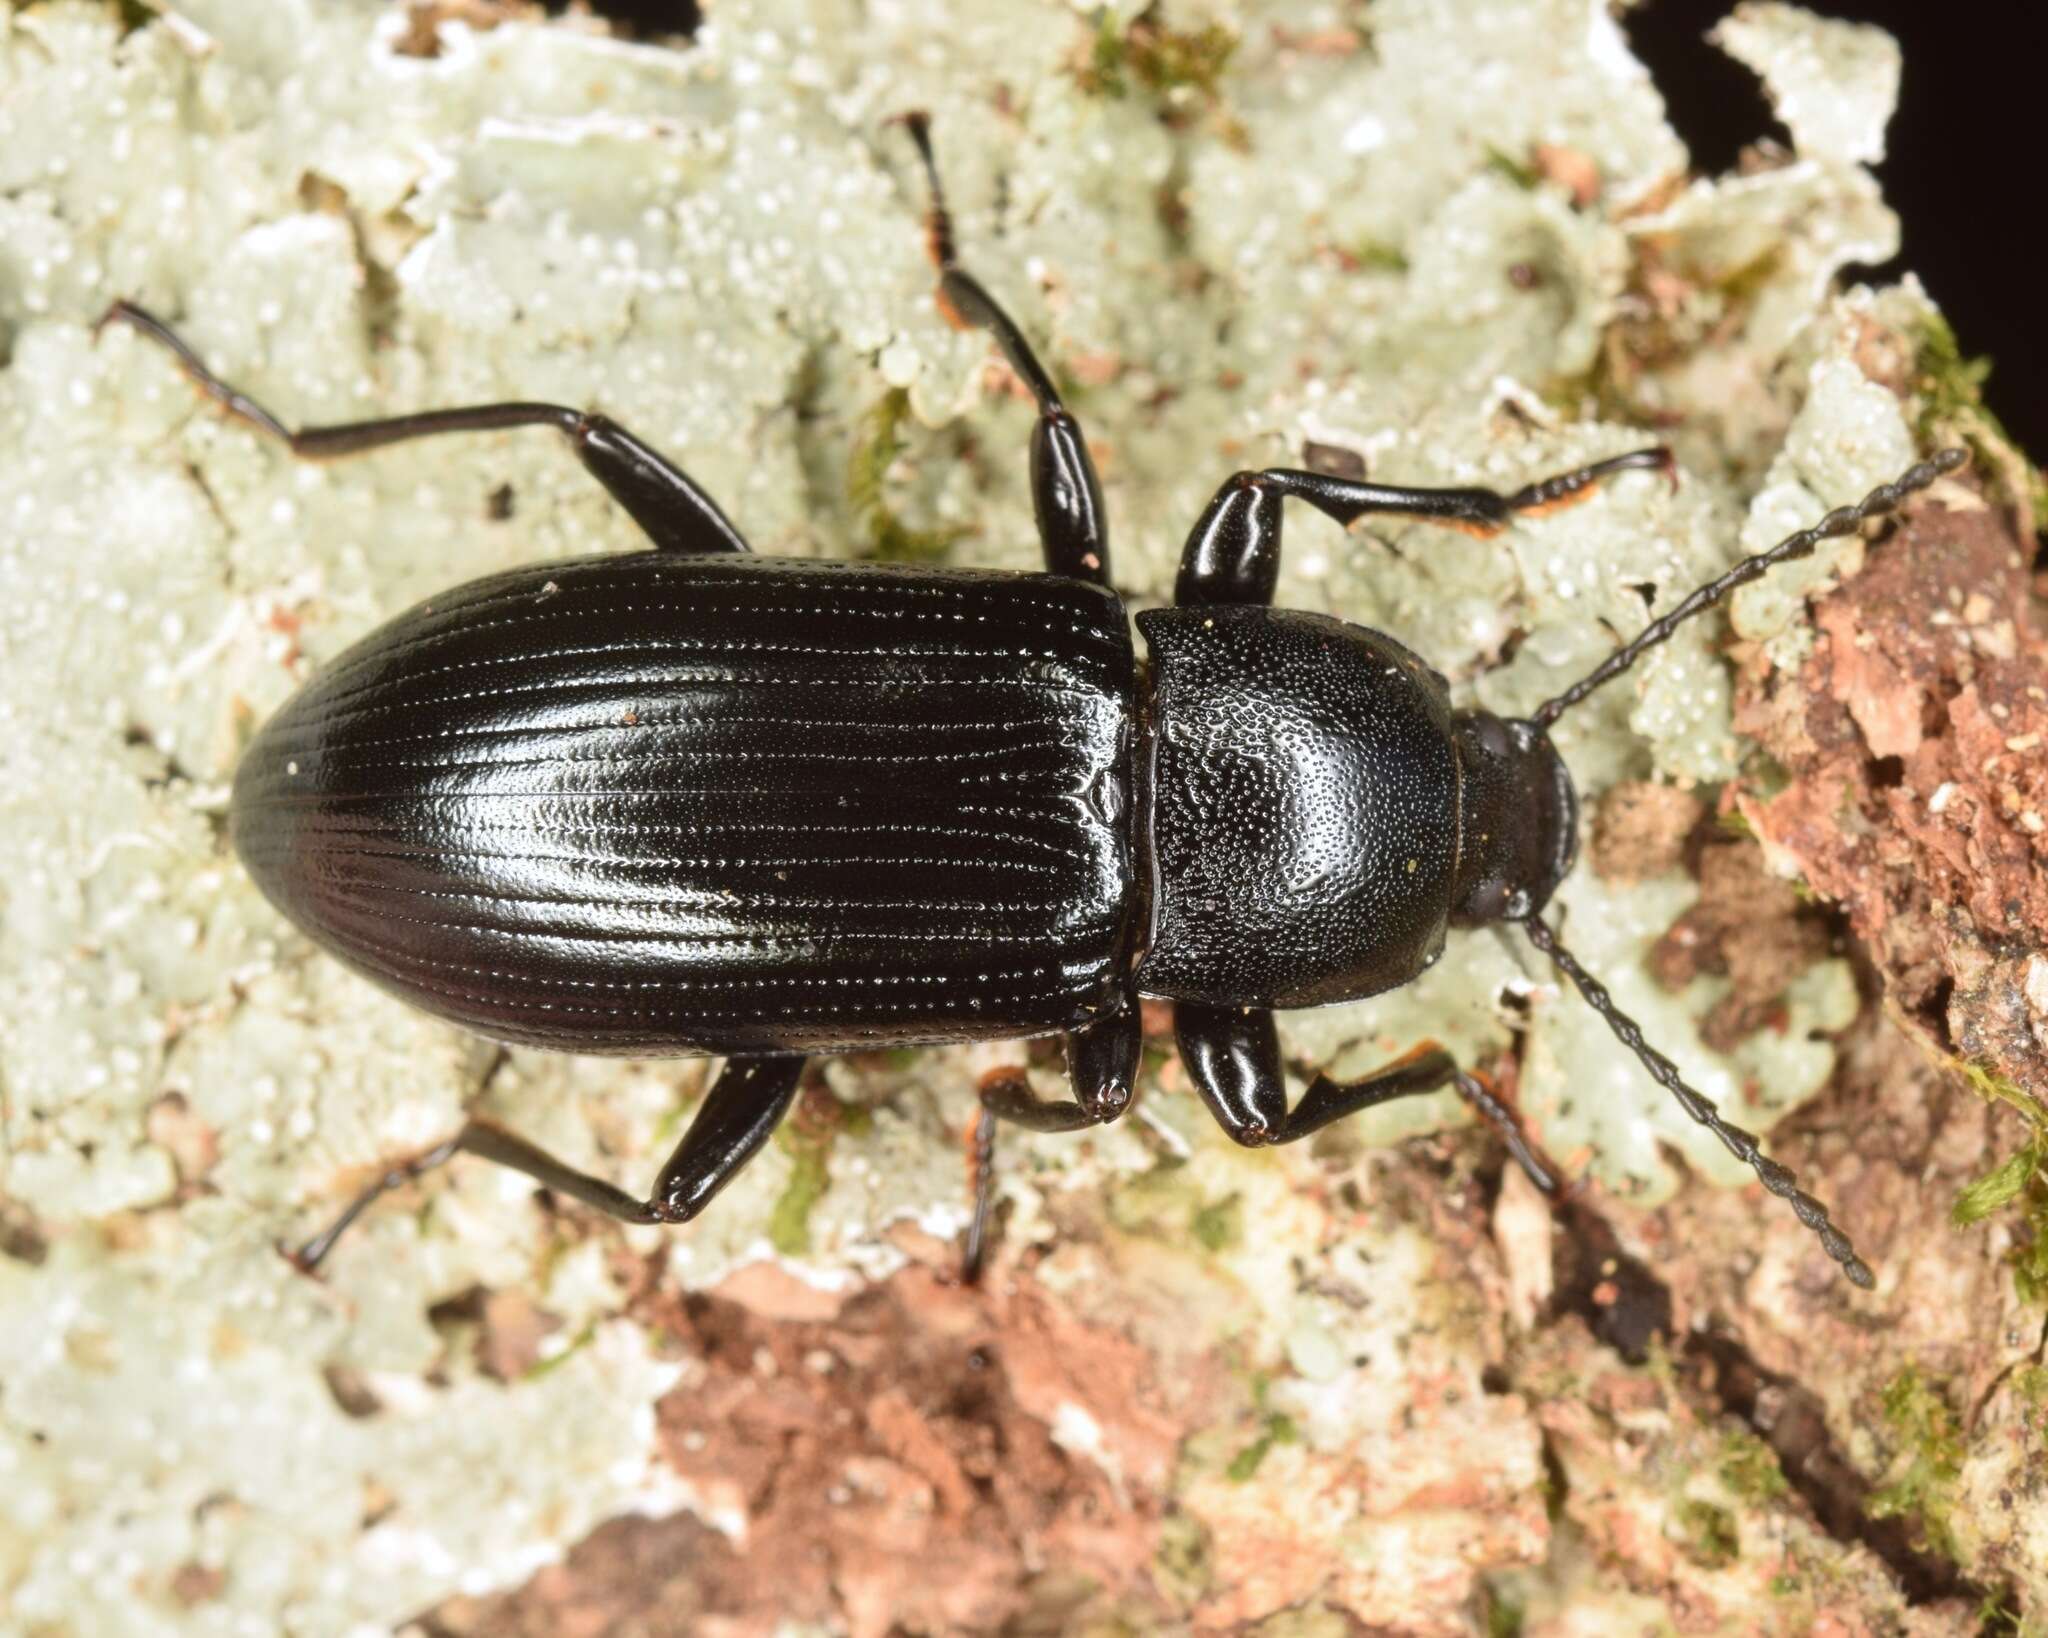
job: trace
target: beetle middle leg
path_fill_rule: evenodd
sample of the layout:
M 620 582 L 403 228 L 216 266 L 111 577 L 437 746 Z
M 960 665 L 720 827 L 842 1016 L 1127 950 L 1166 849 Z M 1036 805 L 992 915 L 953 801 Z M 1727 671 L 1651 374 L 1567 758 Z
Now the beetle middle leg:
M 564 433 L 582 463 L 637 523 L 659 551 L 745 553 L 751 549 L 718 506 L 691 478 L 634 435 L 606 417 L 542 402 L 502 402 L 300 429 L 291 428 L 262 405 L 216 377 L 186 342 L 154 315 L 134 304 L 117 300 L 99 323 L 123 322 L 167 349 L 197 388 L 228 413 L 285 443 L 298 456 L 313 459 L 335 458 L 444 433 L 547 426 Z
M 930 187 L 929 240 L 931 255 L 940 272 L 940 301 L 949 318 L 988 331 L 1038 405 L 1039 415 L 1032 437 L 1030 464 L 1033 503 L 1048 573 L 1110 585 L 1106 518 L 1098 478 L 1079 425 L 1062 402 L 1052 378 L 1035 355 L 1019 327 L 982 283 L 958 263 L 953 233 L 930 140 L 928 116 L 915 111 L 900 118 L 919 151 Z
M 994 1076 L 983 1086 L 980 1093 L 984 1107 L 1001 1119 L 1040 1133 L 1067 1132 L 1114 1121 L 1129 1107 L 1142 1048 L 1142 1017 L 1134 1004 L 1066 1034 L 1063 1040 L 1065 1067 L 1074 1098 L 1053 1102 L 1038 1098 L 1020 1076 Z
M 806 1060 L 800 1056 L 729 1059 L 701 1103 L 683 1139 L 661 1171 L 652 1192 L 644 1200 L 569 1164 L 507 1129 L 487 1120 L 470 1119 L 456 1136 L 387 1171 L 349 1203 L 333 1223 L 288 1256 L 302 1271 L 312 1273 L 363 1211 L 384 1194 L 465 1153 L 509 1167 L 552 1189 L 621 1221 L 634 1224 L 680 1223 L 692 1220 L 761 1148 L 787 1113 L 795 1097 Z
M 997 1073 L 983 1082 L 979 1094 L 982 1106 L 972 1138 L 974 1207 L 962 1258 L 962 1283 L 975 1284 L 982 1269 L 993 1190 L 996 1123 L 1003 1120 L 1042 1134 L 1070 1132 L 1117 1120 L 1130 1105 L 1142 1049 L 1142 1017 L 1135 1003 L 1064 1035 L 1065 1067 L 1074 1097 L 1054 1102 L 1037 1097 L 1021 1074 Z
M 1261 1146 L 1299 1141 L 1340 1119 L 1378 1105 L 1454 1085 L 1470 1106 L 1500 1134 L 1510 1155 L 1541 1192 L 1555 1198 L 1561 1186 L 1529 1144 L 1512 1111 L 1476 1077 L 1462 1070 L 1445 1050 L 1429 1044 L 1355 1081 L 1339 1082 L 1318 1074 L 1291 1111 L 1287 1106 L 1279 1042 L 1269 1010 L 1180 1003 L 1175 1006 L 1175 1028 L 1184 1063 L 1200 1095 L 1224 1129 L 1240 1144 Z
M 1520 516 L 1538 515 L 1586 494 L 1598 481 L 1628 470 L 1654 470 L 1672 476 L 1676 469 L 1670 449 L 1659 446 L 1623 454 L 1541 479 L 1505 495 L 1487 488 L 1425 488 L 1379 485 L 1294 468 L 1238 472 L 1220 487 L 1187 539 L 1174 599 L 1181 606 L 1243 603 L 1270 604 L 1277 581 L 1285 500 L 1301 499 L 1345 526 L 1367 513 L 1403 514 L 1431 519 L 1482 534 L 1493 534 Z

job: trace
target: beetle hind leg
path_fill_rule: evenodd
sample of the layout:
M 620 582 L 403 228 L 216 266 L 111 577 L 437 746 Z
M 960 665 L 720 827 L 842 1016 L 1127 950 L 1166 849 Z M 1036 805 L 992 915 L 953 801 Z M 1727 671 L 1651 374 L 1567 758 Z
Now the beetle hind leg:
M 805 1061 L 801 1056 L 729 1060 L 706 1094 L 686 1134 L 662 1170 L 652 1193 L 644 1200 L 566 1162 L 494 1122 L 471 1118 L 453 1138 L 387 1170 L 352 1200 L 327 1228 L 286 1255 L 302 1272 L 314 1273 L 340 1238 L 376 1199 L 465 1153 L 523 1173 L 545 1187 L 629 1224 L 683 1223 L 695 1217 L 765 1143 L 793 1103 Z
M 1015 322 L 978 278 L 958 263 L 952 227 L 931 143 L 928 116 L 915 111 L 899 118 L 916 145 L 927 176 L 931 202 L 927 219 L 930 256 L 940 273 L 939 301 L 946 316 L 958 326 L 980 328 L 991 334 L 1014 372 L 1034 398 L 1040 412 L 1031 443 L 1030 470 L 1034 508 L 1048 573 L 1110 585 L 1106 517 L 1097 474 L 1080 426 L 1063 403 L 1054 382 Z
M 623 427 L 602 416 L 547 403 L 507 402 L 431 411 L 311 428 L 292 428 L 259 403 L 215 376 L 189 344 L 145 308 L 117 300 L 102 317 L 95 332 L 115 322 L 126 324 L 167 350 L 197 389 L 229 414 L 286 444 L 296 456 L 311 459 L 336 458 L 443 433 L 548 426 L 563 433 L 586 468 L 635 520 L 658 550 L 730 553 L 751 550 L 720 508 L 689 476 Z
M 1130 1106 L 1142 1049 L 1142 1018 L 1134 1003 L 1064 1036 L 1065 1067 L 1074 1096 L 1069 1100 L 1051 1101 L 1038 1098 L 1020 1071 L 1000 1070 L 984 1078 L 979 1090 L 981 1107 L 968 1144 L 974 1206 L 962 1255 L 961 1280 L 971 1286 L 980 1278 L 992 1212 L 996 1124 L 1003 1119 L 1036 1133 L 1071 1132 L 1117 1120 Z

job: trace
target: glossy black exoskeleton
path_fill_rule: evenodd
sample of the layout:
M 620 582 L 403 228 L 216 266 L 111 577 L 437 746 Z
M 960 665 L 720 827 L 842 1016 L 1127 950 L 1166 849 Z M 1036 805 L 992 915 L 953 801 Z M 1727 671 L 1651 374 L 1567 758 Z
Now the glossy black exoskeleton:
M 1554 1185 L 1488 1088 L 1431 1045 L 1349 1084 L 1317 1076 L 1290 1109 L 1271 1012 L 1365 997 L 1408 982 L 1440 956 L 1448 927 L 1520 922 L 1680 1101 L 1790 1203 L 1859 1285 L 1871 1277 L 1824 1210 L 1653 1051 L 1538 917 L 1576 853 L 1577 798 L 1547 730 L 1557 715 L 1737 585 L 1894 505 L 1960 459 L 1946 454 L 1715 580 L 1527 721 L 1451 707 L 1445 680 L 1395 638 L 1321 615 L 1273 609 L 1284 502 L 1300 499 L 1345 525 L 1367 512 L 1407 513 L 1489 533 L 1622 471 L 1672 471 L 1666 450 L 1629 452 L 1517 490 L 1397 488 L 1289 469 L 1238 473 L 1223 485 L 1188 539 L 1173 608 L 1137 614 L 1150 662 L 1141 663 L 1111 580 L 1101 497 L 1082 433 L 1014 323 L 956 259 L 934 171 L 931 239 L 949 314 L 991 333 L 1040 408 L 1030 462 L 1045 574 L 760 559 L 690 478 L 607 419 L 541 403 L 492 405 L 294 432 L 219 380 L 159 321 L 124 303 L 110 313 L 167 345 L 207 395 L 307 456 L 334 456 L 448 431 L 552 425 L 645 531 L 654 550 L 520 568 L 440 594 L 374 631 L 309 682 L 262 729 L 240 763 L 232 803 L 233 842 L 259 887 L 310 937 L 354 969 L 422 1009 L 499 1040 L 583 1053 L 724 1054 L 728 1060 L 649 1197 L 630 1196 L 482 1120 L 381 1180 L 379 1189 L 459 1151 L 494 1158 L 628 1222 L 687 1221 L 757 1152 L 792 1103 L 806 1055 L 903 1044 L 1062 1034 L 1073 1098 L 1048 1104 L 1017 1080 L 988 1084 L 985 1115 L 1058 1131 L 1114 1120 L 1129 1104 L 1141 1051 L 1140 996 L 1168 999 L 1189 1076 L 1220 1124 L 1242 1144 L 1288 1143 L 1367 1106 L 1453 1084 L 1493 1123 L 1540 1186 Z M 300 1254 L 315 1263 L 376 1188 Z M 907 122 L 930 166 L 922 120 Z

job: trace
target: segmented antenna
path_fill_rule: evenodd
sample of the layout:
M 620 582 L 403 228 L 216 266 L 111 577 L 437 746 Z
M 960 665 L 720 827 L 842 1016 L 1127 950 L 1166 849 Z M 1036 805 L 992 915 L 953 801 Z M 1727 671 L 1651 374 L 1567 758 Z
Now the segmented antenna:
M 1655 621 L 1587 675 L 1533 711 L 1530 721 L 1546 729 L 1562 714 L 1609 681 L 1627 671 L 1648 650 L 1668 639 L 1681 624 L 1720 602 L 1737 588 L 1758 578 L 1778 564 L 1810 555 L 1823 540 L 1848 535 L 1869 519 L 1895 511 L 1909 495 L 1967 462 L 1967 451 L 1951 447 L 1914 466 L 1893 481 L 1877 487 L 1855 505 L 1835 509 L 1810 528 L 1795 533 L 1766 551 L 1745 559 L 1718 578 L 1696 589 L 1668 614 Z
M 1539 918 L 1531 917 L 1521 923 L 1531 941 L 1561 969 L 1623 1044 L 1635 1053 L 1651 1076 L 1671 1093 L 1692 1119 L 1712 1131 L 1737 1158 L 1750 1166 L 1768 1191 L 1786 1201 L 1852 1283 L 1867 1290 L 1874 1285 L 1874 1276 L 1843 1232 L 1831 1223 L 1827 1206 L 1800 1189 L 1791 1170 L 1762 1154 L 1758 1138 L 1724 1120 L 1714 1102 L 1688 1084 L 1671 1061 L 1647 1043 L 1638 1024 L 1616 1006 L 1604 985 L 1590 975 Z M 1916 467 L 1907 479 L 1924 470 Z

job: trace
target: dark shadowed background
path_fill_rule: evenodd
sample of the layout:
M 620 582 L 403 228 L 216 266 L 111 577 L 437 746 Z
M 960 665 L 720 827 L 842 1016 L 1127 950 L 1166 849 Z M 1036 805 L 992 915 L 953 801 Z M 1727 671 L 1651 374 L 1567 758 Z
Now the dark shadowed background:
M 2048 457 L 2048 362 L 2042 355 L 2044 278 L 2032 235 L 2040 229 L 2042 138 L 2035 103 L 2043 97 L 2043 53 L 2048 50 L 2048 10 L 2019 0 L 1809 0 L 1807 8 L 1825 15 L 1880 25 L 1900 40 L 1906 58 L 1900 108 L 1888 134 L 1888 158 L 1879 170 L 1887 197 L 1904 222 L 1904 253 L 1880 272 L 1915 269 L 1952 323 L 1964 352 L 1996 361 L 1986 392 L 1991 406 L 2037 462 Z M 1732 8 L 1731 0 L 1651 0 L 1624 20 L 1635 50 L 1648 64 L 1698 168 L 1713 171 L 1730 166 L 1743 146 L 1765 135 L 1785 139 L 1752 74 L 1705 42 L 1705 32 Z

